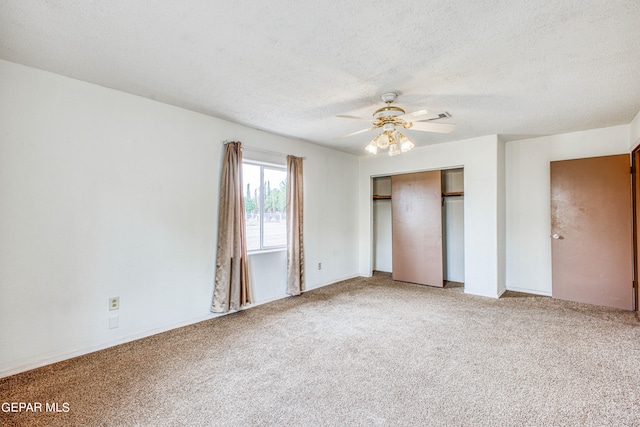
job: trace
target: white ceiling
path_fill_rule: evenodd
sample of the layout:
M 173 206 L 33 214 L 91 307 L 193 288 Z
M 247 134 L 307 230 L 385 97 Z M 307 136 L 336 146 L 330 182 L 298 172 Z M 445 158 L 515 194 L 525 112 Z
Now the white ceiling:
M 253 127 L 360 154 L 373 132 L 337 141 L 335 137 L 367 127 L 367 123 L 336 118 L 340 113 L 367 117 L 382 104 L 379 95 L 392 90 L 400 94 L 396 103 L 408 112 L 423 109 L 450 113 L 458 128 L 448 135 L 407 131 L 418 146 L 498 133 L 513 138 L 576 131 L 629 123 L 640 109 L 640 6 L 637 0 L 571 0 L 395 1 L 383 0 L 323 1 L 277 0 L 262 2 L 251 0 L 216 1 L 126 0 L 105 1 L 51 0 L 1 0 L 0 5 L 0 58 L 164 102 Z

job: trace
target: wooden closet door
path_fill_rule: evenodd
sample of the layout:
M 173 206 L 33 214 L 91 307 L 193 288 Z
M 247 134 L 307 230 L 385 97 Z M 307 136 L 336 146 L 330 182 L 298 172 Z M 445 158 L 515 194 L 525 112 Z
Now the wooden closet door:
M 552 260 L 552 297 L 560 299 L 631 310 L 633 309 L 633 266 L 631 180 L 629 155 L 620 155 L 551 162 L 551 238 Z
M 392 176 L 392 278 L 396 280 L 432 286 L 443 287 L 442 203 L 441 171 L 430 171 Z

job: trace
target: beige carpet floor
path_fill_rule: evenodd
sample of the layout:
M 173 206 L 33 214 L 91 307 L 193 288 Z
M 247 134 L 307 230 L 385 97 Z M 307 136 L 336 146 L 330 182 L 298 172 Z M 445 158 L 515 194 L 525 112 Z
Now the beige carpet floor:
M 498 300 L 465 295 L 460 287 L 438 289 L 396 282 L 383 274 L 370 279 L 362 278 L 345 281 L 303 294 L 119 346 L 0 380 L 0 402 L 48 402 L 69 403 L 69 411 L 13 414 L 0 412 L 0 425 L 95 426 L 524 426 L 640 426 L 640 322 L 637 313 L 561 301 L 546 297 L 508 293 Z

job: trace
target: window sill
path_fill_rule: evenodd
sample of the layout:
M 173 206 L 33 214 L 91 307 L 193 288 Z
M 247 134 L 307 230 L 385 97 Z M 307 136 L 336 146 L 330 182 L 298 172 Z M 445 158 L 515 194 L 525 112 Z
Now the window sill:
M 247 252 L 247 256 L 259 255 L 286 251 L 287 249 L 286 247 L 283 247 L 279 248 L 267 249 L 261 250 L 249 251 Z

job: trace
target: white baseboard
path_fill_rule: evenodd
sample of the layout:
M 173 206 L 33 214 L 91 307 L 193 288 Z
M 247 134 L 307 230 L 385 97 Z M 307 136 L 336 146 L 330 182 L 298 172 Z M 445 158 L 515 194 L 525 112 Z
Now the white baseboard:
M 227 314 L 210 313 L 210 314 L 202 316 L 185 321 L 126 336 L 105 342 L 98 345 L 82 348 L 50 357 L 47 357 L 33 362 L 29 362 L 0 372 L 0 378 L 6 377 L 48 365 L 102 350 L 129 342 L 141 339 L 171 330 L 197 323 Z
M 506 290 L 511 291 L 525 293 L 551 297 L 552 295 L 551 291 L 544 291 L 532 289 L 518 287 L 516 286 L 508 286 Z
M 98 345 L 83 348 L 44 358 L 34 361 L 26 363 L 0 371 L 0 378 L 8 377 L 20 373 L 91 353 L 102 350 L 122 344 L 155 335 L 175 329 L 229 314 L 235 311 L 231 311 L 228 313 L 211 313 L 188 320 L 134 334 L 105 342 Z M 306 289 L 305 292 L 359 276 L 358 274 L 322 284 Z M 287 294 L 256 303 L 246 307 L 247 309 L 289 297 Z
M 358 274 L 354 274 L 356 275 L 351 275 L 346 277 L 337 279 L 333 281 L 320 284 L 316 285 L 315 286 L 306 288 L 304 292 L 306 292 L 326 286 L 334 284 L 343 281 L 359 277 L 364 277 Z
M 269 303 L 286 298 L 290 297 L 291 296 L 287 294 L 283 294 L 283 295 L 270 298 L 259 302 L 253 303 L 247 306 L 245 306 L 245 310 L 250 308 L 255 307 Z
M 495 294 L 481 293 L 472 292 L 468 291 L 465 287 L 464 292 L 464 294 L 469 295 L 478 296 L 488 298 L 497 299 L 500 297 L 501 293 L 496 292 Z

